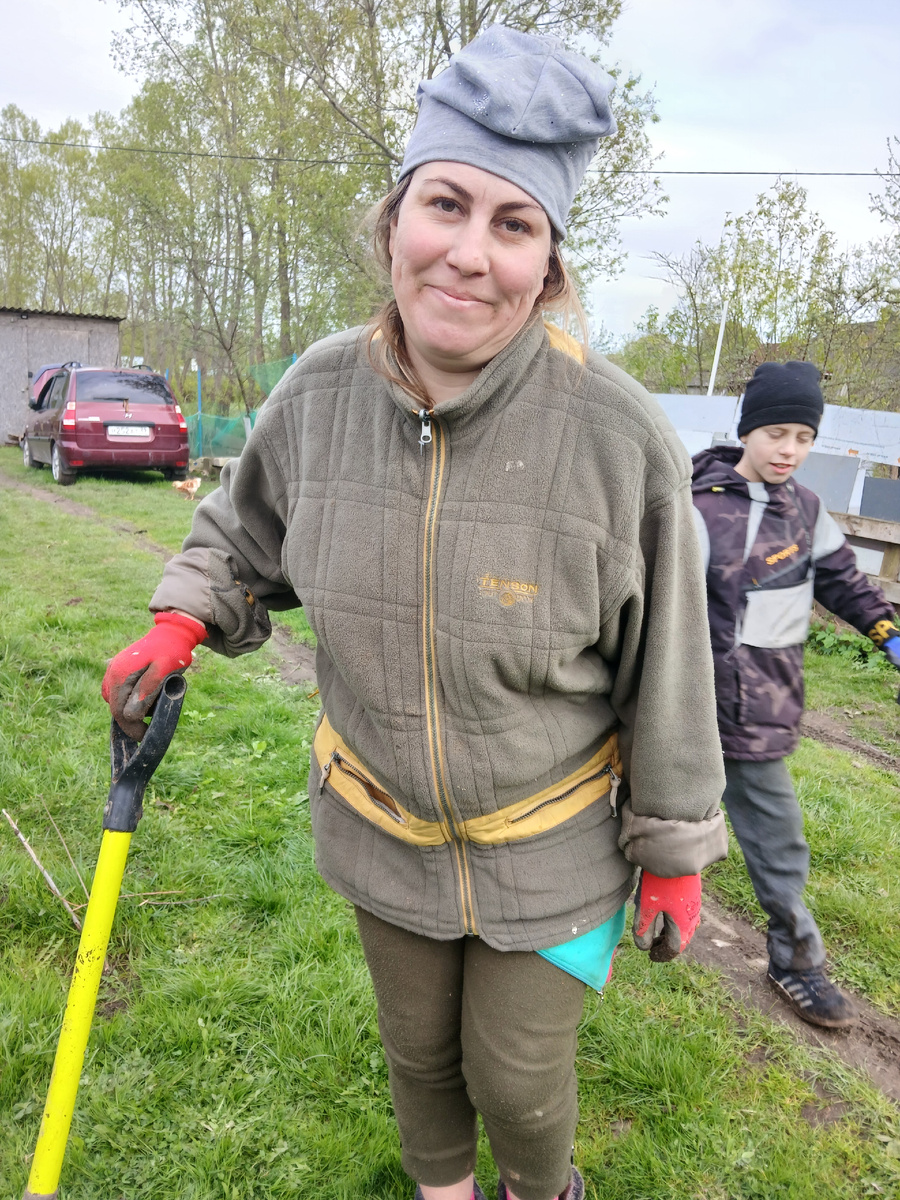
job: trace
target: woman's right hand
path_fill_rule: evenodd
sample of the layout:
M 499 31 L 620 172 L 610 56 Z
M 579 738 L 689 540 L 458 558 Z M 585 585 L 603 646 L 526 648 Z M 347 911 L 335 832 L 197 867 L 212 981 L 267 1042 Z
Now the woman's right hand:
M 132 739 L 140 741 L 147 729 L 144 719 L 148 714 L 160 691 L 164 680 L 170 673 L 181 672 L 191 663 L 192 650 L 208 636 L 203 622 L 185 614 L 174 612 L 162 612 L 155 615 L 155 626 L 145 636 L 122 651 L 110 660 L 102 684 L 101 692 L 119 726 Z

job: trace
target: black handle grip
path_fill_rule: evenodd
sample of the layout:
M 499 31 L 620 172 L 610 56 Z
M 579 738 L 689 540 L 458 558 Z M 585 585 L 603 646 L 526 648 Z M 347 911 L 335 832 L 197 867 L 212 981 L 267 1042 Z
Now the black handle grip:
M 143 739 L 139 742 L 129 737 L 113 718 L 110 733 L 111 783 L 103 821 L 104 830 L 133 833 L 142 815 L 142 799 L 147 784 L 164 756 L 174 734 L 187 688 L 187 683 L 181 673 L 171 673 L 163 682 L 160 694 L 154 706 L 151 722 Z

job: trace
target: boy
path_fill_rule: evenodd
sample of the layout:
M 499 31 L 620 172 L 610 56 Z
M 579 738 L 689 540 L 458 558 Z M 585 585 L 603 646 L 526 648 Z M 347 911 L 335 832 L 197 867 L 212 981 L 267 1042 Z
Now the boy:
M 759 365 L 745 392 L 738 431 L 743 448 L 717 447 L 694 456 L 693 490 L 696 522 L 707 567 L 708 610 L 714 658 L 718 720 L 726 771 L 725 803 L 759 902 L 768 915 L 768 979 L 777 992 L 805 1021 L 831 1028 L 849 1027 L 857 1020 L 853 1004 L 825 975 L 825 950 L 819 930 L 801 899 L 808 875 L 809 849 L 803 835 L 803 818 L 783 759 L 796 748 L 803 705 L 803 650 L 813 598 L 870 637 L 900 668 L 900 635 L 891 603 L 857 568 L 852 550 L 816 495 L 790 478 L 811 451 L 824 409 L 817 369 L 809 362 L 765 363 Z

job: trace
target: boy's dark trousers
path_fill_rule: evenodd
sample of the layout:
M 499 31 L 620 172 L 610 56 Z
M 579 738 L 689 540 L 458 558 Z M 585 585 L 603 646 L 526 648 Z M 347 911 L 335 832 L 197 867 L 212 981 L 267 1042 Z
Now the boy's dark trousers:
M 742 851 L 758 901 L 768 916 L 768 950 L 771 960 L 781 969 L 800 970 L 821 967 L 825 961 L 824 943 L 813 918 L 801 900 L 808 876 L 810 852 L 803 835 L 803 818 L 784 759 L 756 762 L 725 758 L 726 786 L 723 801 Z

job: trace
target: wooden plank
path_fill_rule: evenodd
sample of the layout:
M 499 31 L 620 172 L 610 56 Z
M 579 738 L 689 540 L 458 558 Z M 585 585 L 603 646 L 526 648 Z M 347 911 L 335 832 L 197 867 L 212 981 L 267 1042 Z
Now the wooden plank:
M 877 576 L 869 575 L 867 577 L 871 583 L 881 588 L 884 593 L 887 600 L 896 607 L 900 605 L 900 582 L 888 580 Z
M 885 548 L 882 564 L 879 574 L 884 579 L 890 581 L 897 581 L 900 574 L 900 545 L 888 544 Z
M 894 545 L 900 545 L 900 523 L 856 515 L 832 512 L 831 515 L 845 535 L 861 537 Z

